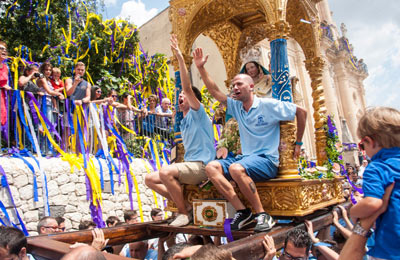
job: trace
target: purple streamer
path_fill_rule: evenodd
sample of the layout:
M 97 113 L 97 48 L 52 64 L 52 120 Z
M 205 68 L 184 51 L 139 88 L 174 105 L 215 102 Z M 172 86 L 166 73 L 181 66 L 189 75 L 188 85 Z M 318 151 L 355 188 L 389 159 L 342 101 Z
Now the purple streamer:
M 229 242 L 230 242 L 234 241 L 233 236 L 231 231 L 231 227 L 230 225 L 232 221 L 232 219 L 230 218 L 226 219 L 225 218 L 224 225 L 224 231 Z

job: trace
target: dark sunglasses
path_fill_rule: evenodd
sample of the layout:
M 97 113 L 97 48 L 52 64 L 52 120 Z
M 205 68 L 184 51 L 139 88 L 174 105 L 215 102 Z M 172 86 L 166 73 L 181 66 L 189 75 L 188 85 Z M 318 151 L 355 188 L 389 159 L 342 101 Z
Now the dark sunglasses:
M 99 91 L 96 91 L 96 93 L 100 93 L 101 95 L 102 91 L 101 90 L 97 90 Z
M 358 147 L 360 151 L 364 151 L 365 149 L 364 142 L 367 136 L 365 136 L 365 137 L 361 139 L 362 140 L 358 143 Z
M 306 257 L 294 257 L 285 251 L 284 251 L 281 257 L 280 256 L 280 260 L 308 260 L 308 259 L 307 255 Z
M 113 98 L 117 98 L 119 96 L 117 95 L 112 95 Z

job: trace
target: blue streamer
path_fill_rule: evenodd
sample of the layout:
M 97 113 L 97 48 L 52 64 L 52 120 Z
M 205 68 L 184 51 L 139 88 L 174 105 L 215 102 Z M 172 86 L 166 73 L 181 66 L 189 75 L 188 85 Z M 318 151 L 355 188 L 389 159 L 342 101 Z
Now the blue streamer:
M 26 164 L 31 171 L 33 175 L 33 187 L 34 201 L 37 202 L 38 200 L 38 189 L 37 180 L 34 168 L 26 159 L 21 156 L 21 154 L 15 152 L 15 153 L 12 154 L 12 156 L 20 159 Z
M 2 186 L 3 184 L 3 180 L 4 178 L 5 186 L 2 187 L 6 187 L 9 193 L 10 198 L 12 203 L 14 207 L 15 212 L 17 216 L 18 220 L 22 230 L 25 235 L 25 236 L 29 236 L 29 234 L 24 224 L 16 207 L 11 191 L 7 181 L 7 178 L 4 170 L 0 164 L 0 174 L 2 174 Z
M 101 189 L 104 190 L 104 181 L 103 170 L 102 165 L 98 157 L 94 157 L 97 159 L 99 165 L 100 171 L 100 177 L 101 185 Z

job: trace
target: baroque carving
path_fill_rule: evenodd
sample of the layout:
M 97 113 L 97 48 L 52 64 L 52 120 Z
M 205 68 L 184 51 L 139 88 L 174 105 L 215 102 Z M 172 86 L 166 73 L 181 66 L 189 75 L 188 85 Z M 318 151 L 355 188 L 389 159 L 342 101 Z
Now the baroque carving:
M 322 77 L 324 66 L 324 60 L 320 57 L 314 57 L 316 58 L 306 60 L 305 65 L 310 75 L 311 81 L 311 85 L 313 92 L 313 103 L 314 113 L 313 115 L 315 122 L 314 126 L 315 130 L 316 141 L 317 161 L 318 165 L 323 165 L 327 158 L 326 151 L 325 153 L 327 137 L 323 128 L 325 121 L 324 115 L 325 115 L 327 110 L 325 105 L 325 101 L 323 88 L 321 85 L 322 81 Z
M 231 23 L 224 23 L 215 25 L 205 32 L 205 35 L 209 36 L 214 42 L 218 47 L 221 55 L 224 61 L 228 79 L 231 79 L 238 73 L 240 64 L 238 55 L 239 51 L 238 48 L 241 32 L 236 26 Z
M 284 181 L 274 180 L 256 184 L 259 195 L 262 199 L 262 204 L 264 208 L 269 214 L 277 216 L 304 216 L 324 207 L 340 203 L 344 201 L 342 186 L 341 182 L 344 178 L 336 178 L 332 180 L 308 180 Z M 224 198 L 213 186 L 208 190 L 202 190 L 196 186 L 192 185 L 184 185 L 184 197 L 191 204 L 195 198 L 202 200 Z M 251 208 L 249 203 L 240 192 L 238 189 L 234 189 L 245 206 Z M 168 201 L 167 210 L 176 211 L 176 207 L 172 201 Z

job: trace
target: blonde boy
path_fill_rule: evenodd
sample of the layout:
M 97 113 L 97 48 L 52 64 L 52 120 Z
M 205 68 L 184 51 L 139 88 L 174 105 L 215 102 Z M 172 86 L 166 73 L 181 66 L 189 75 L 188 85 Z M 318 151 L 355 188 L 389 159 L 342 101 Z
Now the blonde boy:
M 357 133 L 361 140 L 359 144 L 360 150 L 365 150 L 366 154 L 371 158 L 371 163 L 365 168 L 364 175 L 363 189 L 365 197 L 352 207 L 350 213 L 352 218 L 364 219 L 374 214 L 382 205 L 382 199 L 386 188 L 395 181 L 395 184 L 387 210 L 376 220 L 375 241 L 375 246 L 368 253 L 371 259 L 400 259 L 400 249 L 399 245 L 400 239 L 400 112 L 396 109 L 384 107 L 375 107 L 377 108 L 368 109 L 359 122 Z M 366 236 L 368 233 L 356 226 L 354 232 L 358 234 Z

